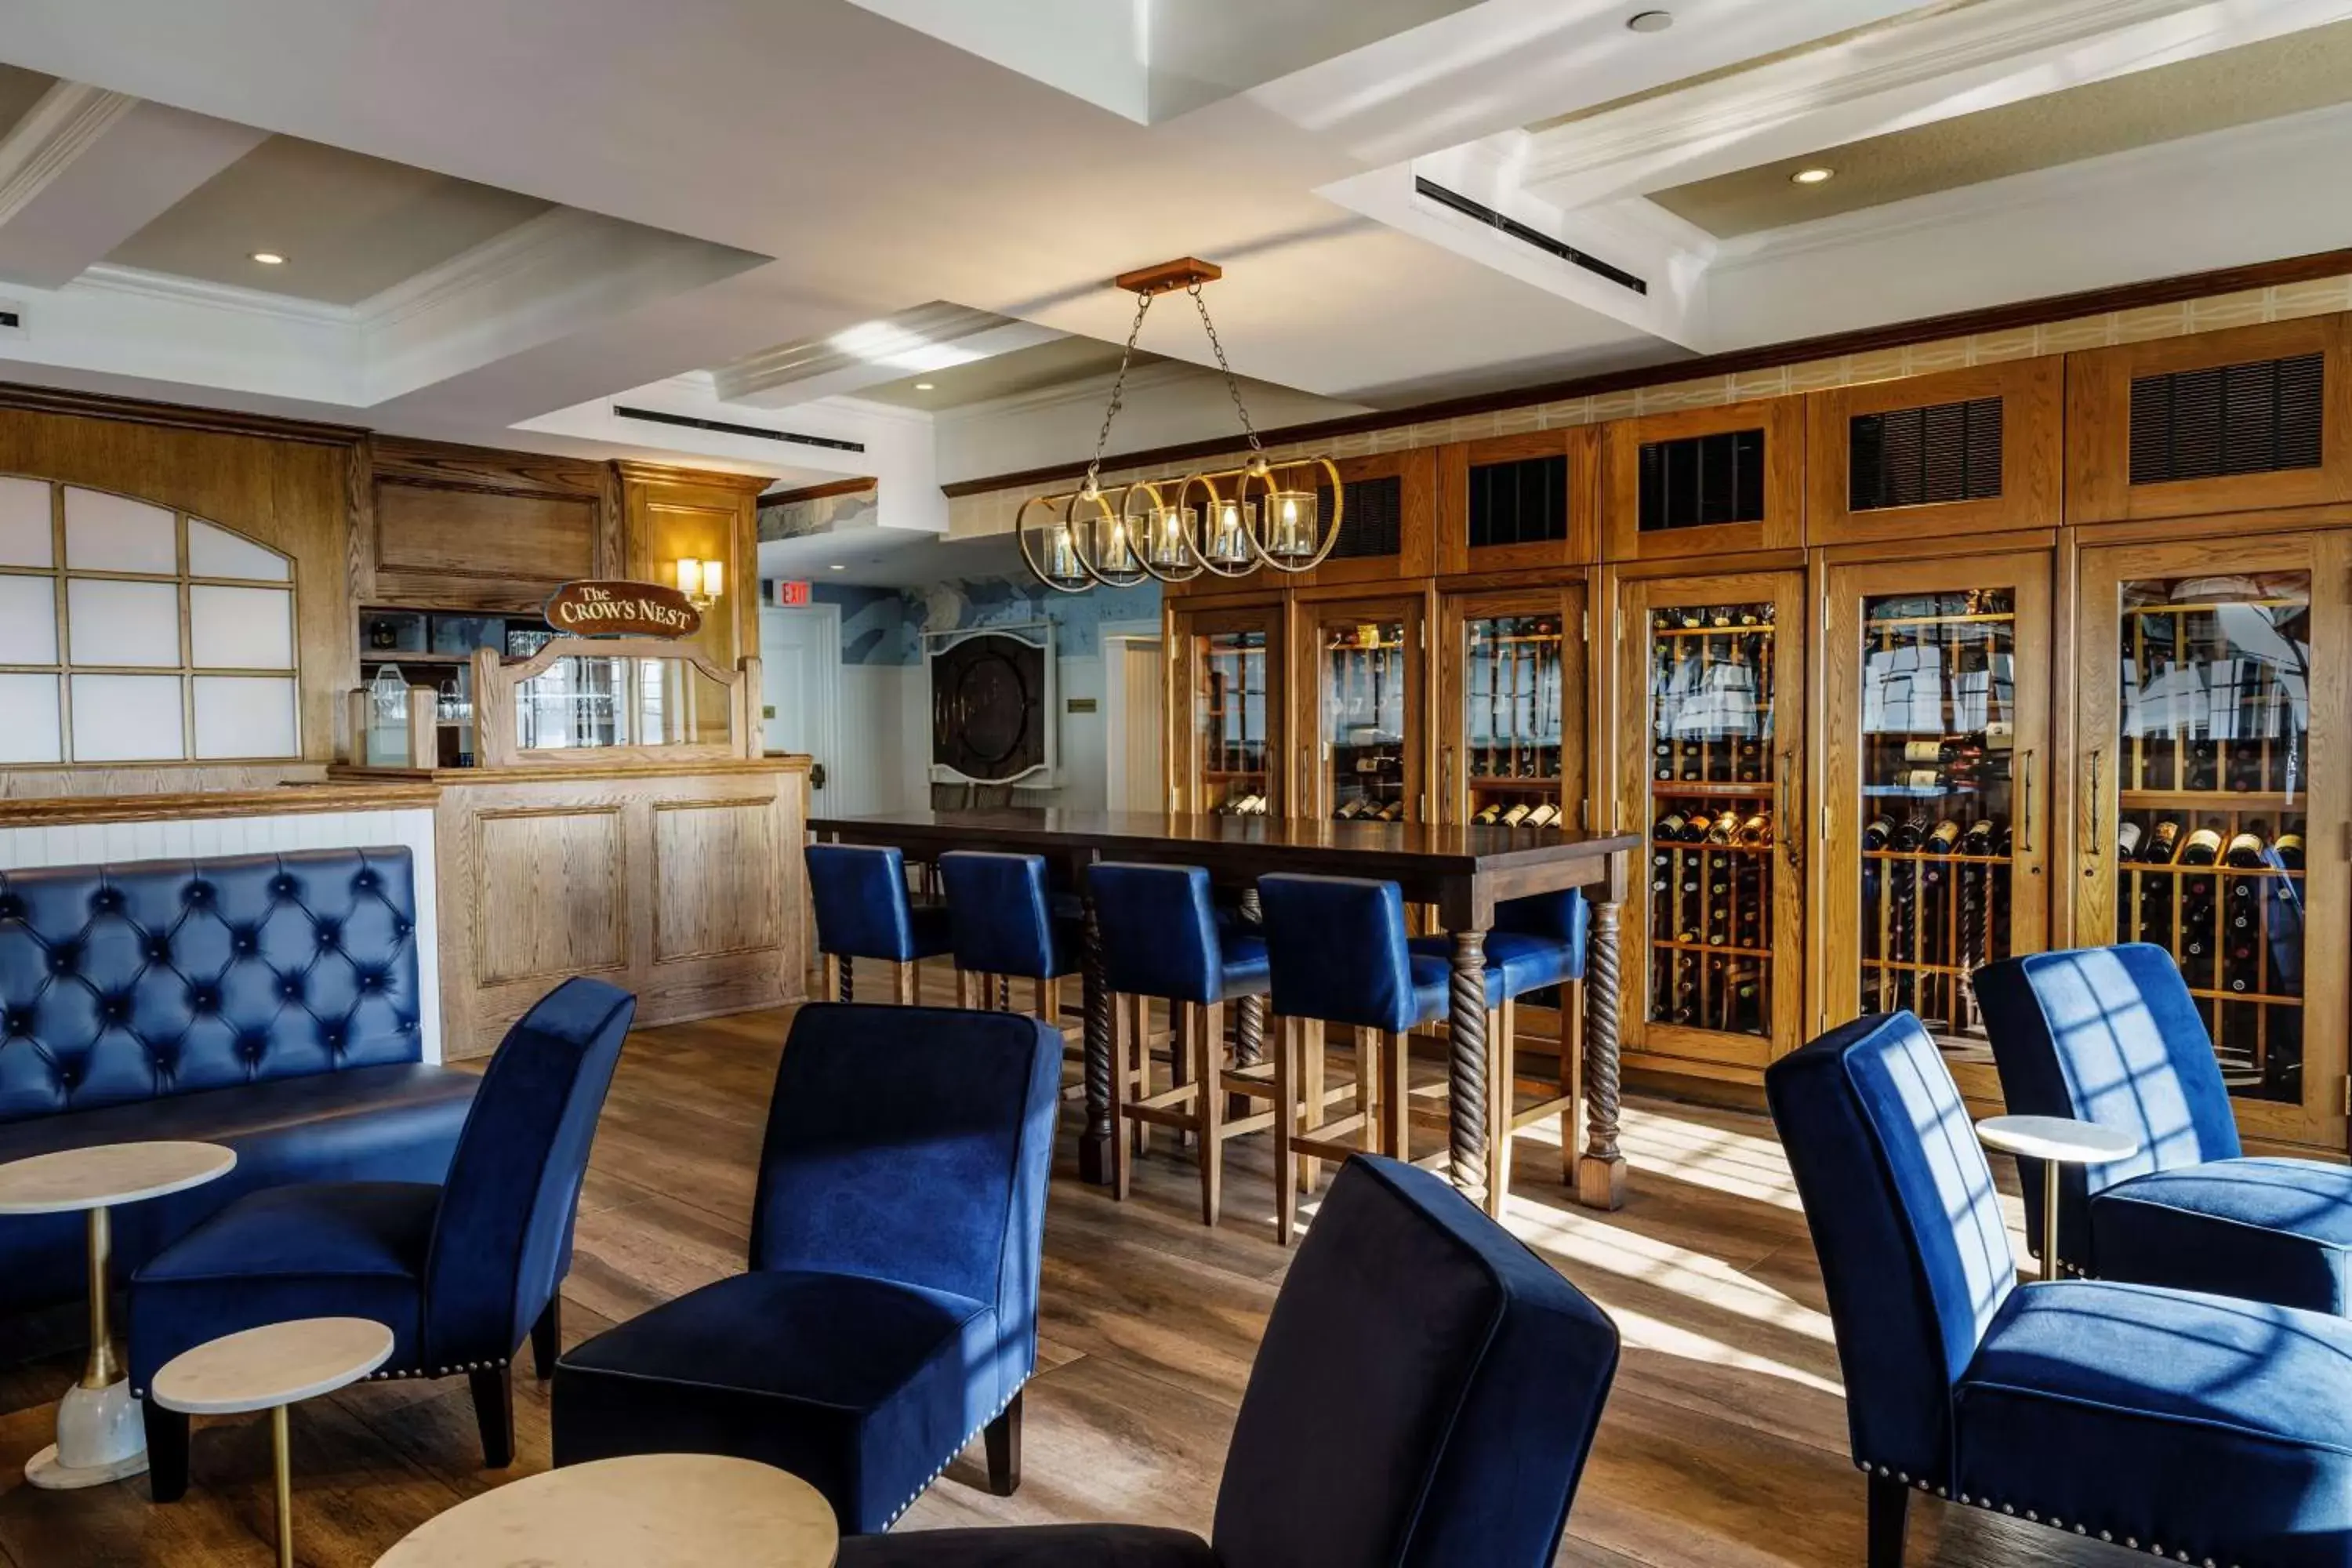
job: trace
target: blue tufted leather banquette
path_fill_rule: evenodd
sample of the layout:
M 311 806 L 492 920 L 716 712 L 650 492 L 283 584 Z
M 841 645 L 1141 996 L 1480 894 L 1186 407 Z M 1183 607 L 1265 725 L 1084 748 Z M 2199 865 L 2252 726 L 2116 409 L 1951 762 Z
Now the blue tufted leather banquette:
M 230 1177 L 173 1197 L 125 1207 L 114 1216 L 118 1276 L 241 1194 L 295 1179 L 440 1180 L 478 1081 L 474 1075 L 424 1065 L 414 873 L 407 850 L 390 847 L 0 872 L 0 1161 L 105 1142 L 179 1137 L 225 1142 L 240 1154 Z M 0 1314 L 75 1299 L 82 1292 L 83 1226 L 79 1215 L 0 1220 Z

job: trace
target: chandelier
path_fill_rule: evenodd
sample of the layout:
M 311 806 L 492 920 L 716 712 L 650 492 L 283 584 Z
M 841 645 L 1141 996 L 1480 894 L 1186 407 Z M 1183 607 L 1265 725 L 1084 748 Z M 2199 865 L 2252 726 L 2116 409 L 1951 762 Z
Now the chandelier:
M 1177 584 L 1205 574 L 1230 578 L 1246 577 L 1264 567 L 1289 574 L 1309 571 L 1328 557 L 1336 541 L 1343 510 L 1343 489 L 1336 464 L 1325 455 L 1272 460 L 1255 431 L 1203 299 L 1202 285 L 1223 276 L 1214 264 L 1190 258 L 1119 275 L 1113 285 L 1136 295 L 1139 301 L 1089 464 L 1076 489 L 1032 495 L 1016 516 L 1015 530 L 1024 561 L 1046 587 L 1075 595 L 1099 585 L 1126 588 L 1150 580 Z M 1098 478 L 1113 425 L 1123 405 L 1124 383 L 1140 331 L 1155 297 L 1181 289 L 1191 296 L 1233 402 L 1250 454 L 1239 467 L 1191 473 L 1177 480 L 1137 480 L 1107 489 Z

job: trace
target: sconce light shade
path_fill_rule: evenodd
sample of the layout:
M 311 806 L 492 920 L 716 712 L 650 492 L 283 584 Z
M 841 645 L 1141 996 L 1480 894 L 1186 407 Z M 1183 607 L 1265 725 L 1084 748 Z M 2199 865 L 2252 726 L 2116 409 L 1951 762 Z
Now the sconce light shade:
M 679 558 L 676 563 L 676 585 L 682 594 L 691 597 L 702 592 L 701 563 L 697 558 Z

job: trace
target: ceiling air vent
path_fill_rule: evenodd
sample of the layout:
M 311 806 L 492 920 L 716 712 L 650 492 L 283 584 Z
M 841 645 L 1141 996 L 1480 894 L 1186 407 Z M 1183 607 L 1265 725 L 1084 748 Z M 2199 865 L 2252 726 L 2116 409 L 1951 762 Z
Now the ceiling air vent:
M 23 336 L 25 331 L 21 308 L 12 303 L 0 303 L 0 335 Z
M 612 407 L 614 416 L 671 426 L 802 445 L 847 452 L 865 452 L 865 443 L 616 405 Z
M 1472 198 L 1416 175 L 1416 194 L 1441 205 L 1492 227 L 1512 238 L 1644 296 L 1649 289 L 1645 279 L 1595 258 Z
M 1328 559 L 1393 557 L 1401 553 L 1402 515 L 1402 478 L 1393 475 L 1345 482 L 1344 506 L 1339 532 Z M 1318 503 L 1327 513 L 1333 501 L 1328 485 L 1318 487 Z
M 2132 384 L 2129 434 L 2131 484 L 2137 485 L 2318 467 L 2322 461 L 2323 355 L 2316 352 L 2276 359 L 2134 378 Z
M 1643 532 L 1762 521 L 1765 514 L 1765 432 L 1759 428 L 1718 433 L 1643 444 L 1638 458 L 1638 527 Z
M 1568 532 L 1568 459 L 1563 454 L 1519 460 L 1471 466 L 1468 472 L 1467 543 L 1473 549 L 1562 540 Z
M 2003 399 L 1993 396 L 1853 416 L 1849 428 L 1849 508 L 1854 511 L 1991 499 L 2001 495 Z

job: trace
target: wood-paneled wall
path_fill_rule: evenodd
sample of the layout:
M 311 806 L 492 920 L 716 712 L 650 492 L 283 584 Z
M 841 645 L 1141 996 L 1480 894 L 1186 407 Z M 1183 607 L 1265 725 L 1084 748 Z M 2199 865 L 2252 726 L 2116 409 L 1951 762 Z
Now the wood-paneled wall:
M 359 604 L 494 611 L 533 611 L 562 582 L 617 574 L 620 566 L 620 509 L 611 465 L 465 447 L 376 437 L 370 442 L 368 495 L 354 515 L 352 591 Z
M 85 765 L 0 769 L 0 795 L 100 795 L 266 785 L 284 779 L 315 777 L 335 753 L 340 693 L 356 679 L 356 628 L 347 582 L 348 514 L 354 456 L 363 437 L 356 430 L 159 409 L 142 417 L 143 405 L 0 387 L 0 470 L 117 491 L 215 522 L 286 553 L 294 564 L 299 653 L 302 759 L 281 765 L 150 765 L 128 768 Z

